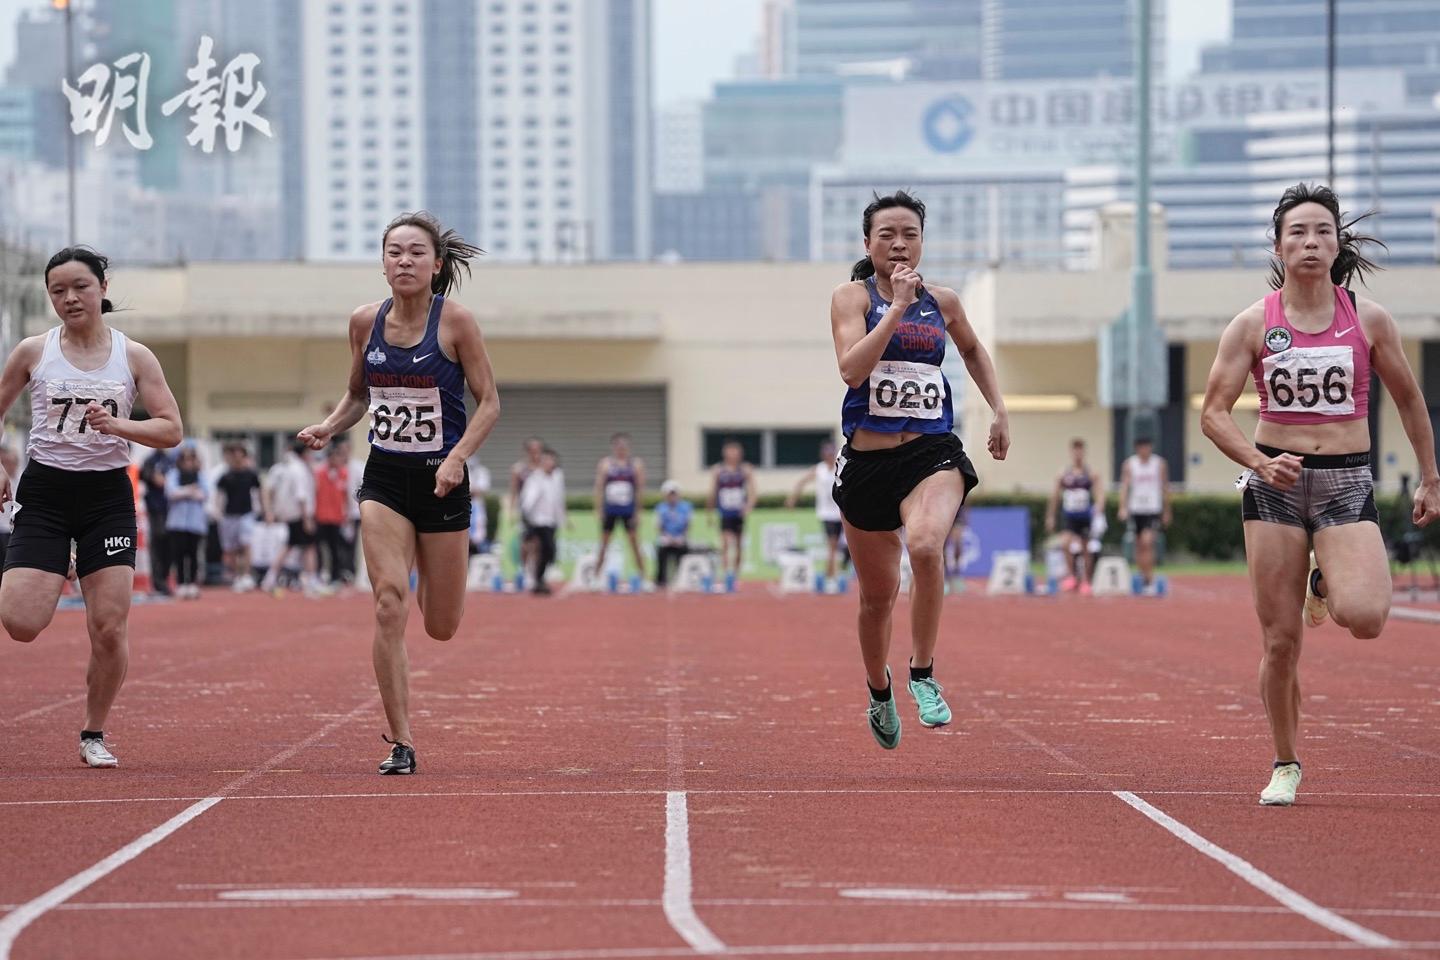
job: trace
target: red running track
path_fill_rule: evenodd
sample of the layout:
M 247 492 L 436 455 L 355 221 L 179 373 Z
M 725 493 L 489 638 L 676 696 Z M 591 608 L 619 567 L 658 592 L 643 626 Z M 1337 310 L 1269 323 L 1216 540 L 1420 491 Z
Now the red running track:
M 926 731 L 902 692 L 903 744 L 881 752 L 866 730 L 864 686 L 853 631 L 854 597 L 779 597 L 756 585 L 733 597 L 472 596 L 458 639 L 437 645 L 411 624 L 419 776 L 379 778 L 382 722 L 369 665 L 369 607 L 363 598 L 324 601 L 210 594 L 201 603 L 137 607 L 132 622 L 132 670 L 109 727 L 119 770 L 84 770 L 75 752 L 85 649 L 81 614 L 65 611 L 37 644 L 0 646 L 0 721 L 6 732 L 0 795 L 0 958 L 145 958 L 606 960 L 693 956 L 1440 957 L 1440 627 L 1393 621 L 1381 641 L 1358 642 L 1331 625 L 1309 633 L 1303 669 L 1307 698 L 1301 802 L 1289 810 L 1257 806 L 1271 756 L 1255 689 L 1258 643 L 1246 585 L 1236 578 L 1181 581 L 1167 600 L 951 597 L 936 667 L 956 715 L 952 726 Z M 892 666 L 903 677 L 909 624 L 902 600 Z

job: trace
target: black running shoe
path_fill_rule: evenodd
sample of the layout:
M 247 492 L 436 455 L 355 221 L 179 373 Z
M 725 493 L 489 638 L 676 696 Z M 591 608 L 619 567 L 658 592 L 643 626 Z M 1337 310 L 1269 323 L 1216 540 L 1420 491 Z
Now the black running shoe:
M 382 739 L 391 744 L 392 748 L 389 758 L 379 765 L 379 773 L 383 775 L 408 775 L 417 771 L 416 754 L 413 747 L 403 742 L 392 740 L 382 733 Z

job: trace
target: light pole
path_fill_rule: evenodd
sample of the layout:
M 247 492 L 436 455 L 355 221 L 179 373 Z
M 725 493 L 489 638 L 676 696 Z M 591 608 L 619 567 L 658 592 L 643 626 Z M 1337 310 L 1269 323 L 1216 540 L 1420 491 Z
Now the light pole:
M 1154 352 L 1149 349 L 1151 341 L 1157 334 L 1153 313 L 1153 276 L 1151 264 L 1150 177 L 1151 157 L 1151 0 L 1138 0 L 1136 34 L 1136 100 L 1137 122 L 1134 257 L 1132 273 L 1132 300 L 1129 320 L 1131 331 L 1128 345 L 1129 403 L 1126 428 L 1126 451 L 1131 450 L 1143 426 L 1154 442 L 1158 424 L 1149 404 L 1141 402 L 1142 362 Z M 1159 371 L 1146 371 L 1146 377 L 1155 377 Z
M 77 242 L 76 213 L 76 137 L 67 130 L 66 135 L 68 232 L 68 245 L 73 245 Z M 52 0 L 53 8 L 64 12 L 64 45 L 65 78 L 68 83 L 74 74 L 73 63 L 73 18 L 70 0 Z
M 1335 187 L 1335 125 L 1336 103 L 1336 13 L 1337 0 L 1327 0 L 1327 184 L 1333 191 Z

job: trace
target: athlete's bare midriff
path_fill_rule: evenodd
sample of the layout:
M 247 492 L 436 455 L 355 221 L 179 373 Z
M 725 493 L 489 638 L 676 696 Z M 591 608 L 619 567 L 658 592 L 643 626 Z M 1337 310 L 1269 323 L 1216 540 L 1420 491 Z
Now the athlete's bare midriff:
M 867 451 L 893 449 L 926 435 L 918 432 L 903 431 L 892 433 L 874 431 L 858 427 L 849 438 L 849 445 L 853 451 Z
M 1254 442 L 1298 454 L 1346 454 L 1367 452 L 1371 445 L 1367 419 L 1308 424 L 1287 424 L 1259 421 L 1254 437 Z

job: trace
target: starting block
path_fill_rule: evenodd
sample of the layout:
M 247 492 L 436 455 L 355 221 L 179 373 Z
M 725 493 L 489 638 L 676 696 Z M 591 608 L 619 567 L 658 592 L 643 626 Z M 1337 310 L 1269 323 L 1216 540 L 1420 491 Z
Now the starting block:
M 780 592 L 785 593 L 809 593 L 812 589 L 812 584 L 815 579 L 814 560 L 807 552 L 790 550 L 781 553 L 777 556 L 780 572 Z
M 1131 590 L 1134 596 L 1139 596 L 1163 598 L 1168 595 L 1168 578 L 1162 574 L 1156 574 L 1153 583 L 1148 587 L 1144 584 L 1140 573 L 1135 573 L 1131 581 Z
M 701 553 L 688 553 L 681 557 L 671 584 L 671 589 L 676 592 L 709 592 L 714 579 L 715 566 L 713 555 Z
M 502 592 L 505 587 L 500 558 L 492 553 L 481 553 L 470 558 L 468 567 L 466 588 L 468 592 Z
M 617 573 L 611 572 L 606 575 L 606 588 L 610 594 L 638 594 L 646 591 L 642 576 L 637 573 L 622 581 L 621 576 Z
M 599 592 L 604 589 L 604 582 L 601 577 L 598 557 L 592 553 L 582 555 L 578 558 L 567 589 L 576 592 Z
M 1123 557 L 1113 556 L 1100 557 L 1095 566 L 1092 585 L 1092 591 L 1095 596 L 1109 596 L 1130 595 L 1132 591 L 1132 579 L 1128 564 Z
M 990 595 L 1019 595 L 1033 592 L 1033 584 L 1029 571 L 1029 553 L 1025 551 L 997 551 L 993 556 L 990 576 L 986 591 Z

